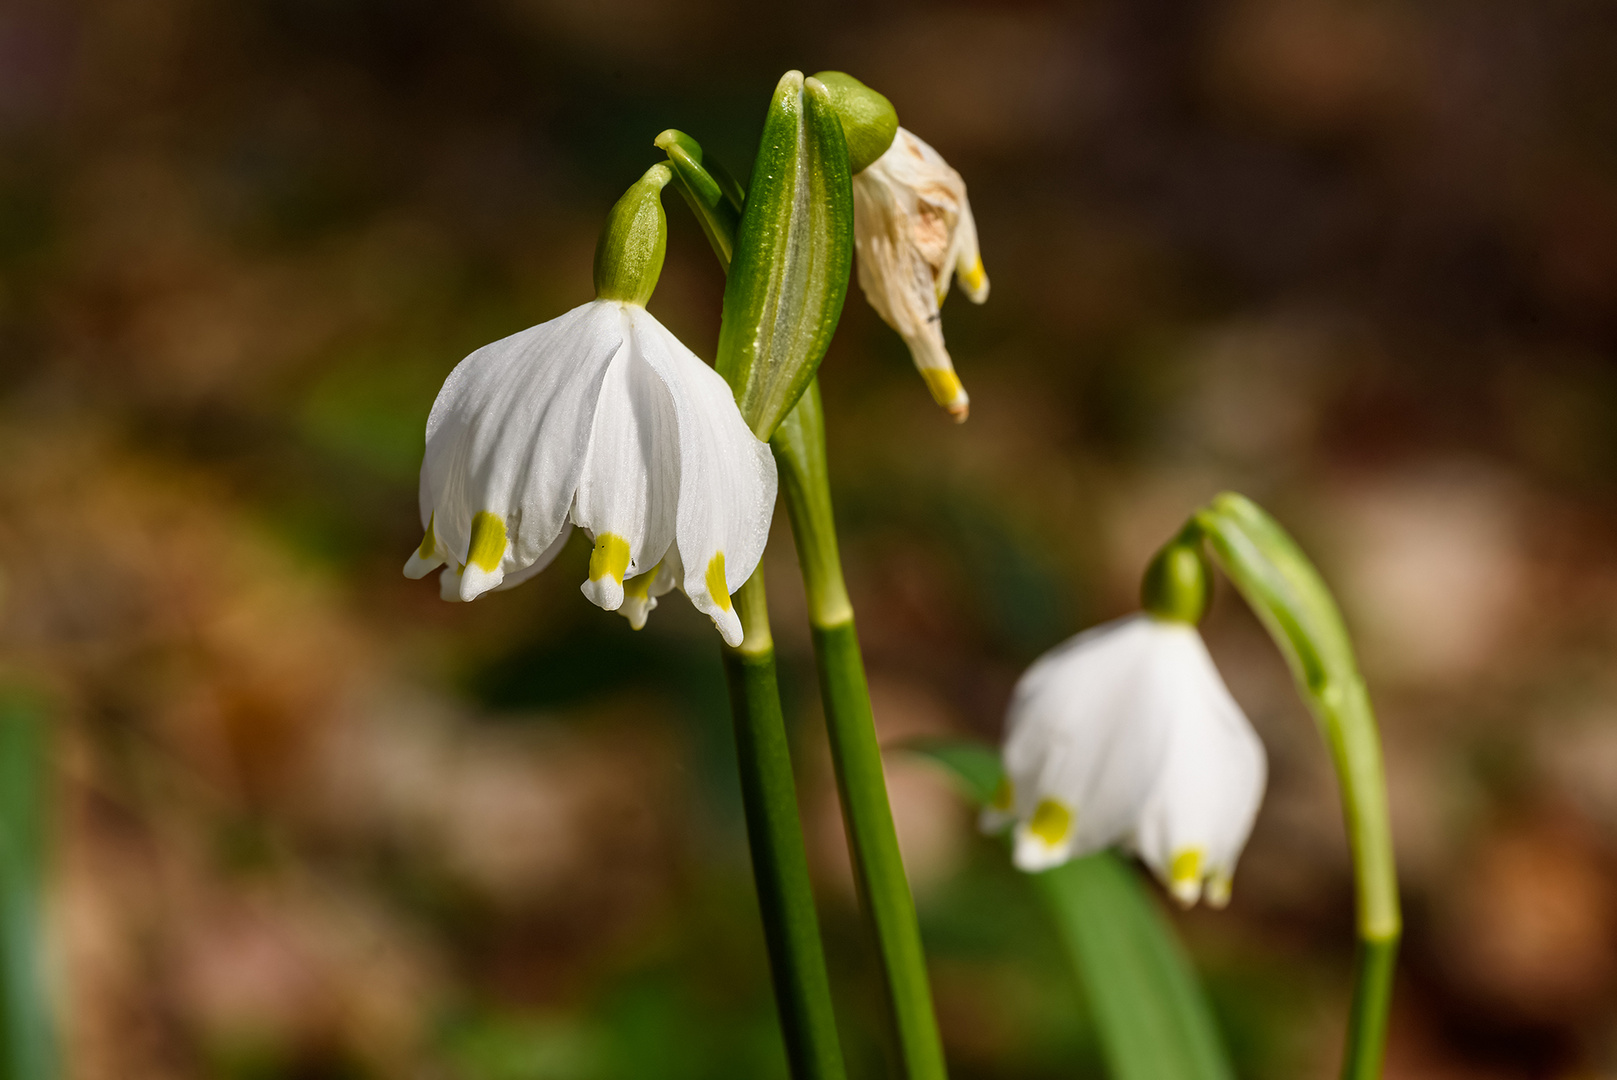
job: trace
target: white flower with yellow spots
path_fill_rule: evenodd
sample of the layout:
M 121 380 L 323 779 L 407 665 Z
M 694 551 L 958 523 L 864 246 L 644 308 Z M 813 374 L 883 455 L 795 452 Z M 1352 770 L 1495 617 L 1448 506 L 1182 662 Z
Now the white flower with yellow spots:
M 1101 625 L 1075 637 L 1039 659 L 1018 683 L 1008 714 L 1004 751 L 1005 783 L 982 820 L 991 831 L 1015 821 L 1014 861 L 1021 870 L 1038 871 L 1121 842 L 1132 845 L 1182 903 L 1193 903 L 1204 891 L 1214 905 L 1226 901 L 1236 862 L 1250 832 L 1265 785 L 1263 746 L 1226 688 L 1193 623 L 1141 614 Z
M 934 397 L 958 422 L 966 419 L 970 401 L 954 369 L 941 329 L 940 307 L 956 274 L 962 291 L 975 303 L 985 302 L 990 288 L 980 255 L 976 230 L 963 179 L 933 148 L 901 126 L 888 149 L 878 159 L 853 177 L 858 278 L 862 291 L 880 316 L 903 337 L 919 370 Z
M 730 595 L 752 574 L 764 549 L 776 494 L 776 468 L 768 447 L 749 430 L 724 379 L 683 345 L 637 302 L 599 298 L 555 319 L 480 348 L 452 371 L 430 412 L 420 486 L 420 511 L 426 534 L 404 571 L 417 579 L 441 564 L 444 598 L 469 601 L 487 591 L 513 586 L 537 573 L 555 557 L 576 524 L 594 543 L 584 595 L 603 609 L 621 611 L 638 629 L 658 596 L 677 586 L 714 621 L 727 644 L 740 645 L 743 632 Z

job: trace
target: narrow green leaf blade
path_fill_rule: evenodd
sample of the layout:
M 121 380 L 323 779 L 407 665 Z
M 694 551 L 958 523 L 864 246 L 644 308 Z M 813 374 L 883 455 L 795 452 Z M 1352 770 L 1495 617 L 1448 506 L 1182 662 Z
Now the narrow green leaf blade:
M 1136 873 L 1116 854 L 1104 851 L 1033 876 L 1033 882 L 1046 899 L 1088 995 L 1112 1080 L 1235 1080 L 1216 1027 L 1193 970 L 1172 929 L 1147 894 Z
M 965 793 L 980 806 L 991 801 L 1003 778 L 1003 769 L 998 752 L 988 745 L 965 739 L 930 736 L 923 736 L 901 742 L 894 747 L 924 756 L 943 766 L 958 782 Z
M 805 391 L 829 345 L 845 301 L 852 258 L 852 194 L 846 144 L 838 117 L 825 85 L 791 71 L 780 82 L 771 103 L 740 222 L 726 285 L 723 318 L 715 366 L 735 389 L 743 415 L 759 438 L 767 439 Z
M 32 699 L 10 688 L 0 688 L 0 1080 L 50 1080 L 57 1075 L 57 1052 L 43 952 L 43 898 L 45 858 L 45 801 L 47 794 L 46 722 L 42 711 Z

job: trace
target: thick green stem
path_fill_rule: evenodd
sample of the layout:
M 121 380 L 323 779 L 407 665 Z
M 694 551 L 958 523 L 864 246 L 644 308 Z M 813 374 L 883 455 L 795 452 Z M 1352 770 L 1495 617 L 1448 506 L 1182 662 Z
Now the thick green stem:
M 745 634 L 741 647 L 724 650 L 733 714 L 741 783 L 754 875 L 785 1044 L 794 1080 L 841 1080 L 845 1076 L 797 804 L 795 785 L 776 677 L 774 653 L 761 568 L 735 595 Z
M 934 1013 L 917 917 L 902 861 L 888 798 L 865 673 L 837 549 L 827 475 L 823 422 L 817 385 L 813 383 L 772 440 L 805 582 L 818 671 L 837 783 L 862 905 L 877 947 L 887 987 L 902 1073 L 909 1080 L 939 1080 L 946 1076 L 945 1058 Z

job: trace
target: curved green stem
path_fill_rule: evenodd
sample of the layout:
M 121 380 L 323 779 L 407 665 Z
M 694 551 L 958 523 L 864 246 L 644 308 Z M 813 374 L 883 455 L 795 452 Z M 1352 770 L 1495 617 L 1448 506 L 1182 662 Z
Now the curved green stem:
M 902 1073 L 909 1080 L 939 1080 L 946 1076 L 945 1060 L 932 1002 L 918 922 L 893 823 L 865 673 L 837 548 L 827 473 L 823 420 L 817 383 L 812 383 L 772 440 L 805 583 L 819 679 L 841 803 L 863 908 L 877 947 L 888 992 Z
M 774 652 L 761 567 L 734 596 L 746 636 L 738 648 L 723 650 L 730 691 L 742 790 L 754 876 L 784 1039 L 794 1080 L 841 1080 L 845 1076 L 797 805 L 795 786 L 776 677 Z
M 1394 853 L 1380 740 L 1373 712 L 1340 612 L 1322 578 L 1294 541 L 1266 512 L 1240 495 L 1225 492 L 1196 514 L 1191 524 L 1205 535 L 1214 555 L 1284 654 L 1302 695 L 1319 724 L 1338 777 L 1355 876 L 1358 949 L 1353 996 L 1342 1074 L 1345 1080 L 1373 1080 L 1381 1075 L 1397 950 L 1402 927 Z

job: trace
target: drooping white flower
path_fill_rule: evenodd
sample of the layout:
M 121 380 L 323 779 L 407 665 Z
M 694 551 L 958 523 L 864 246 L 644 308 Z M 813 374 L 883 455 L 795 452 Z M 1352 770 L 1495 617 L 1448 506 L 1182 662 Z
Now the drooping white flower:
M 1204 896 L 1213 907 L 1227 904 L 1236 864 L 1251 832 L 1266 784 L 1266 757 L 1262 743 L 1219 676 L 1194 626 L 1177 624 L 1191 640 L 1183 649 L 1185 697 L 1170 730 L 1166 755 L 1155 783 L 1128 842 L 1181 904 L 1189 906 Z
M 1221 680 L 1193 623 L 1141 614 L 1094 627 L 1040 658 L 1019 682 L 1008 714 L 1003 758 L 1007 782 L 982 819 L 987 830 L 1015 821 L 1015 863 L 1034 872 L 1123 841 L 1134 847 L 1182 902 L 1195 902 L 1206 878 L 1209 902 L 1222 902 L 1261 798 L 1266 773 L 1262 746 Z
M 416 578 L 445 563 L 440 587 L 446 598 L 464 600 L 526 580 L 554 559 L 575 524 L 595 543 L 583 594 L 603 609 L 622 611 L 638 628 L 660 595 L 677 586 L 715 622 L 727 643 L 739 645 L 743 633 L 729 596 L 752 574 L 763 552 L 776 494 L 776 471 L 771 452 L 744 423 L 726 381 L 685 347 L 638 303 L 598 298 L 557 318 L 483 347 L 464 359 L 449 376 L 430 413 L 419 495 L 425 538 L 404 569 Z
M 882 318 L 904 338 L 914 361 L 937 402 L 962 422 L 968 414 L 969 399 L 955 371 L 941 331 L 940 308 L 957 273 L 962 292 L 975 303 L 985 302 L 990 288 L 980 255 L 977 233 L 963 180 L 931 146 L 900 126 L 889 148 L 876 161 L 853 177 L 858 278 L 863 293 Z

